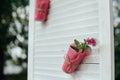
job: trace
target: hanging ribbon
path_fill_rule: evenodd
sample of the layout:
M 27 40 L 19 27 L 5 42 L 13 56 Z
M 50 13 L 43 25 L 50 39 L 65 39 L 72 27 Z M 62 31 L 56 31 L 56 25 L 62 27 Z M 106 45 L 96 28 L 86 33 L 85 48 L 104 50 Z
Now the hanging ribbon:
M 78 60 L 80 57 L 79 55 L 74 61 L 73 59 L 73 61 L 69 59 L 69 57 L 67 55 L 65 58 L 64 56 L 66 63 L 70 66 L 67 67 L 67 71 L 70 72 L 71 72 L 72 68 L 73 67 L 74 67 L 78 68 L 79 66 L 79 64 L 74 64 L 74 62 Z

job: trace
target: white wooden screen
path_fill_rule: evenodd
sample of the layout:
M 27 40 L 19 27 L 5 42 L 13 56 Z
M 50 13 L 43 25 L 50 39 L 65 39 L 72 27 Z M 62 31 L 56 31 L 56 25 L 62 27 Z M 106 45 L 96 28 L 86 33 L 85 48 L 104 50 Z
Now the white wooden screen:
M 113 33 L 111 17 L 110 8 L 111 4 L 110 0 L 51 0 L 51 4 L 50 13 L 48 17 L 48 21 L 46 23 L 38 22 L 34 21 L 35 0 L 30 0 L 30 9 L 29 30 L 29 38 L 28 69 L 28 80 L 114 80 L 114 71 L 113 60 L 114 56 L 113 51 Z M 98 39 L 99 43 L 97 47 L 93 49 L 93 51 L 90 56 L 86 57 L 79 69 L 80 70 L 70 75 L 64 73 L 61 68 L 64 60 L 64 54 L 66 53 L 70 43 L 72 43 L 74 39 L 82 40 L 88 37 L 94 37 Z

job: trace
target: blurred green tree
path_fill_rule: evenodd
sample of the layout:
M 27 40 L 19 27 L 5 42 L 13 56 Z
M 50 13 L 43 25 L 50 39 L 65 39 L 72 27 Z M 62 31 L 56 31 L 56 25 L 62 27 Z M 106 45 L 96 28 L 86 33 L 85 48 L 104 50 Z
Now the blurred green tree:
M 117 27 L 114 28 L 115 32 L 114 30 L 115 34 L 114 32 L 115 38 L 115 74 L 116 80 L 120 80 L 120 22 Z
M 28 32 L 28 12 L 26 11 L 27 9 L 28 4 L 28 0 L 2 0 L 0 3 L 0 35 L 1 33 L 0 40 L 0 80 L 4 80 L 4 67 L 8 65 L 5 63 L 9 60 L 11 60 L 15 65 L 19 65 L 22 66 L 23 64 L 21 63 L 26 62 L 27 62 L 27 57 L 25 57 L 25 55 L 27 56 L 27 48 Z M 21 57 L 16 57 L 15 53 L 14 55 L 15 55 L 14 57 L 12 53 L 11 55 L 11 49 L 15 48 L 13 47 L 19 47 L 24 55 Z M 26 71 L 25 71 L 26 73 L 28 72 Z M 13 80 L 12 78 L 11 80 Z M 16 80 L 18 80 L 17 78 Z M 22 78 L 21 80 L 23 80 Z
M 115 80 L 120 80 L 120 0 L 113 0 L 113 12 L 114 16 L 113 14 L 114 18 L 114 42 L 115 46 L 114 44 L 115 48 Z

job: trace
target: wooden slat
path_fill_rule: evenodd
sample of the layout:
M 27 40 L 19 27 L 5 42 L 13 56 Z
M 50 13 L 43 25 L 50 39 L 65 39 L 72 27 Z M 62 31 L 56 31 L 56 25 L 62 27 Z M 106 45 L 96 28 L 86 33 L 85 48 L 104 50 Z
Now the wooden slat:
M 50 80 L 48 79 L 55 80 L 60 80 L 65 79 L 66 80 L 70 80 L 70 78 L 69 77 L 65 77 L 52 75 L 47 74 L 49 75 L 45 74 L 38 74 L 34 75 L 34 80 Z
M 47 64 L 36 64 L 34 68 L 35 72 L 46 73 L 50 73 L 54 74 L 61 75 L 65 72 L 62 71 L 62 65 L 57 64 L 59 65 L 56 64 L 56 65 L 53 64 L 48 66 Z M 79 67 L 78 71 L 75 72 L 84 73 L 96 73 L 94 72 L 99 73 L 100 69 L 99 64 L 81 64 Z M 93 67 L 94 67 L 94 68 L 93 69 Z
M 73 74 L 72 74 L 71 78 L 74 80 L 100 80 L 100 73 L 85 73 L 77 72 Z M 95 71 L 94 70 L 94 72 L 95 72 Z
M 48 43 L 47 47 L 46 45 L 40 45 L 36 44 L 35 47 L 38 48 L 36 47 L 40 48 L 35 50 L 39 51 L 38 50 L 44 51 L 47 50 L 45 51 L 50 50 L 50 51 L 53 50 L 61 50 L 62 49 L 66 51 L 67 50 L 68 50 L 69 45 L 70 47 L 70 43 L 60 43 L 62 44 L 58 44 L 50 45 Z M 93 48 L 94 48 L 94 47 L 93 46 Z M 51 54 L 51 53 L 50 52 L 50 54 Z
M 36 49 L 35 52 L 35 56 L 40 56 L 45 55 L 43 56 L 49 55 L 53 55 L 51 56 L 58 55 L 65 55 L 67 53 L 68 49 L 69 48 L 66 48 L 62 50 L 44 50 L 44 51 L 39 48 L 40 49 Z M 97 48 L 93 48 L 92 53 L 91 51 L 90 55 L 99 55 L 99 49 Z M 49 48 L 49 45 L 48 46 Z
M 96 30 L 99 28 L 96 26 L 92 26 L 94 27 L 88 27 L 87 29 L 85 28 L 78 28 L 80 27 L 76 28 L 77 27 L 70 29 L 69 29 L 58 31 L 50 32 L 45 34 L 44 31 L 42 34 L 38 33 L 36 33 L 36 36 L 41 36 L 42 39 L 51 37 L 55 37 L 57 34 L 57 36 L 66 35 L 64 36 L 75 34 L 86 34 L 92 32 L 98 32 Z
M 98 11 L 98 8 L 96 7 L 93 9 L 94 8 L 87 10 L 84 9 L 82 12 L 80 12 L 77 10 L 73 8 L 69 9 L 74 12 L 71 16 L 69 13 L 69 10 L 67 13 L 67 10 L 63 12 L 60 12 L 59 14 L 55 14 L 57 15 L 53 18 L 54 15 L 49 15 L 50 20 L 51 18 L 50 22 L 61 19 L 65 18 L 76 18 L 77 20 L 76 16 L 78 16 L 82 18 L 80 19 L 92 16 L 99 16 L 97 15 Z M 79 10 L 81 10 L 80 7 Z M 63 14 L 65 15 L 60 15 Z M 86 16 L 86 14 L 87 14 L 87 15 Z M 73 16 L 74 16 L 75 17 L 73 17 Z
M 70 2 L 66 4 L 68 5 L 63 4 L 60 6 L 55 5 L 57 4 L 53 4 L 52 8 L 51 6 L 51 12 L 54 14 L 49 14 L 51 15 L 55 15 L 63 12 L 70 11 L 72 11 L 70 10 L 74 8 L 75 9 L 79 7 L 78 11 L 79 10 L 82 10 L 80 9 L 85 10 L 86 10 L 85 8 L 88 7 L 87 10 L 88 8 L 90 9 L 90 6 L 96 6 L 97 3 L 95 3 L 97 2 L 92 0 L 91 2 L 90 0 L 86 2 L 84 1 L 77 0 L 77 3 L 76 1 L 75 3 L 76 0 L 75 0 L 71 2 L 69 1 L 67 2 Z M 63 9 L 64 6 L 66 9 Z M 82 5 L 77 5 L 80 4 Z M 96 7 L 91 7 L 94 8 Z M 65 3 L 65 2 L 64 1 L 64 3 Z M 53 12 L 54 12 L 55 13 L 53 13 Z
M 55 28 L 59 26 L 63 26 L 67 24 L 70 24 L 68 25 L 73 24 L 75 24 L 79 22 L 80 23 L 85 25 L 86 21 L 89 25 L 98 23 L 97 20 L 98 22 L 98 16 L 90 16 L 92 17 L 82 18 L 82 19 L 79 17 L 75 18 L 77 19 L 72 19 L 68 20 L 70 19 L 67 20 L 67 18 L 61 19 L 56 20 L 51 22 L 47 21 L 49 22 L 46 22 L 46 24 L 39 24 L 39 26 L 41 26 L 45 28 L 45 26 L 53 28 Z M 63 20 L 66 19 L 65 21 Z M 79 18 L 79 19 L 78 20 L 78 18 Z M 90 20 L 91 20 L 91 21 L 90 22 Z M 94 22 L 93 23 L 93 21 L 94 21 Z M 97 23 L 95 23 L 95 22 L 96 22 Z M 71 25 L 71 26 L 72 26 L 73 25 Z M 81 26 L 82 26 L 82 25 L 81 24 Z
M 49 57 L 51 56 L 44 57 L 46 56 L 42 57 L 37 56 L 33 57 L 36 59 L 33 61 L 38 62 L 46 62 L 44 63 L 48 62 L 49 64 L 49 62 L 56 63 L 63 63 L 64 61 L 64 55 L 62 56 L 55 56 Z M 87 56 L 83 61 L 83 63 L 99 63 L 99 56 Z
M 82 20 L 84 19 L 80 20 L 81 19 L 72 20 L 72 21 L 65 23 L 67 22 L 62 22 L 61 24 L 61 22 L 57 24 L 53 23 L 49 23 L 47 22 L 44 24 L 40 22 L 35 22 L 35 25 L 36 29 L 39 29 L 39 33 L 43 32 L 48 29 L 51 28 L 54 30 L 54 28 L 58 28 L 58 29 L 63 27 L 64 28 L 65 27 L 67 28 L 76 26 L 77 27 L 82 27 L 90 25 L 98 25 L 98 18 L 92 19 L 94 18 L 88 18 L 90 19 L 85 20 L 87 19 Z M 65 26 L 70 26 L 68 27 Z M 86 23 L 87 23 L 87 24 L 86 25 Z
M 35 73 L 34 75 L 36 79 L 36 80 L 40 79 L 39 80 L 43 79 L 41 80 L 46 80 L 50 79 L 54 80 L 57 79 L 58 80 L 62 79 L 69 80 L 67 79 L 71 80 L 69 79 L 71 78 L 75 79 L 80 80 L 78 79 L 83 80 L 100 80 L 99 73 L 78 73 L 80 74 L 77 73 L 73 75 L 67 75 L 69 76 L 65 75 L 67 76 L 61 75 L 63 76 L 59 75 L 60 76 L 51 74 L 45 73 L 47 74 L 41 73 Z
M 66 39 L 72 38 L 72 42 L 74 39 L 77 39 L 77 36 L 78 38 L 82 39 L 81 37 L 84 37 L 83 39 L 85 39 L 85 37 L 89 36 L 88 37 L 93 37 L 95 36 L 98 35 L 98 32 L 83 33 L 83 34 L 71 34 L 71 35 L 61 35 L 61 36 L 54 36 L 52 37 L 52 36 L 51 37 L 47 37 L 43 39 L 38 36 L 38 35 L 36 40 L 38 40 L 38 41 L 45 41 L 45 40 L 48 40 L 52 42 L 55 41 L 56 39 L 61 39 L 61 38 L 65 40 Z M 79 39 L 78 39 L 79 40 Z M 52 41 L 51 41 L 52 40 Z
M 81 29 L 93 27 L 98 27 L 98 24 L 90 25 L 79 26 L 77 23 L 76 27 L 72 26 L 67 27 L 63 26 L 55 28 L 51 28 L 47 27 L 43 32 L 41 29 L 41 27 L 36 27 L 36 31 L 42 31 L 38 33 L 40 34 L 38 35 L 41 35 L 51 33 L 57 32 L 64 31 L 68 29 L 68 30 L 75 29 Z M 47 32 L 47 30 L 48 30 L 48 31 Z
M 57 36 L 53 39 L 54 38 L 41 39 L 40 36 L 36 36 L 39 37 L 35 39 L 35 41 L 36 43 L 40 43 L 40 45 L 46 44 L 50 45 L 48 44 L 52 44 L 65 43 L 69 43 L 69 44 L 73 42 L 74 39 L 79 39 L 77 40 L 83 41 L 83 39 L 85 39 L 87 37 L 96 37 L 94 38 L 98 39 L 99 35 L 98 33 L 93 33 L 89 34 L 85 34 L 81 36 L 81 34 L 76 35 L 78 34 L 76 34 L 68 36 L 64 36 L 60 37 L 61 36 L 57 37 Z M 36 45 L 38 44 L 34 44 Z

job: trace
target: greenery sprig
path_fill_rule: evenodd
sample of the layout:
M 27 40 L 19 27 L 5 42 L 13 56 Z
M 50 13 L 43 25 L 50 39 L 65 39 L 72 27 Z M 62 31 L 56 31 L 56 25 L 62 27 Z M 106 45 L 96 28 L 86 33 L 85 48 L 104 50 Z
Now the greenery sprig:
M 91 47 L 89 45 L 95 46 L 96 44 L 96 42 L 94 38 L 90 38 L 92 39 L 88 38 L 86 41 L 84 38 L 84 42 L 79 42 L 79 41 L 75 39 L 74 42 L 74 44 L 76 45 L 72 46 L 73 45 L 69 46 L 77 52 L 79 52 L 79 50 L 82 50 L 83 53 L 85 50 L 89 50 Z

